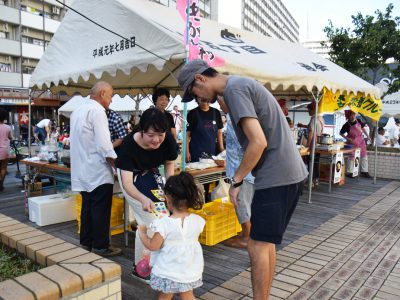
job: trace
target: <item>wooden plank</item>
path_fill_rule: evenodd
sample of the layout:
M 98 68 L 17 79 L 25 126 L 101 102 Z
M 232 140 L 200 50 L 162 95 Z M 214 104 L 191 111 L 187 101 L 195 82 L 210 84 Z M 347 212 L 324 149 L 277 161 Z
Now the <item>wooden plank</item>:
M 305 189 L 285 234 L 282 244 L 278 246 L 278 250 L 303 236 L 327 221 L 350 208 L 361 200 L 373 193 L 391 181 L 380 180 L 374 185 L 370 179 L 351 179 L 347 178 L 344 186 L 332 188 L 332 193 L 328 194 L 328 185 L 321 185 L 313 190 L 312 203 L 308 205 L 308 191 Z M 203 276 L 204 285 L 200 288 L 195 290 L 195 295 L 198 297 L 203 294 L 249 268 L 250 262 L 246 249 L 229 248 L 221 243 L 212 247 L 203 246 L 205 265 Z M 14 178 L 16 167 L 14 165 L 9 167 L 9 173 L 5 182 L 5 191 L 0 194 L 0 213 L 7 215 L 52 234 L 78 246 L 80 237 L 77 233 L 77 226 L 75 221 L 39 227 L 29 221 L 24 213 L 24 195 L 21 191 L 22 187 L 21 180 Z M 121 265 L 122 271 L 122 289 L 123 299 L 156 299 L 157 293 L 151 290 L 148 286 L 130 276 L 134 253 L 134 239 L 130 236 L 128 248 L 124 246 L 123 234 L 112 237 L 112 245 L 123 248 L 123 255 L 111 259 Z M 359 218 L 361 222 L 368 224 L 372 220 Z

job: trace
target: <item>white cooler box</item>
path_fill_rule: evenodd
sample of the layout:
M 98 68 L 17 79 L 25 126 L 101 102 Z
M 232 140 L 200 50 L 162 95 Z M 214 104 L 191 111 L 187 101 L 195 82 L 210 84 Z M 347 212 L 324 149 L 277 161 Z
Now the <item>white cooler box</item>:
M 44 226 L 69 221 L 76 220 L 76 215 L 75 198 L 70 196 L 64 196 L 61 194 L 52 194 L 54 195 L 49 195 L 37 197 L 32 197 L 28 199 L 29 213 L 29 221 L 34 222 L 39 226 Z

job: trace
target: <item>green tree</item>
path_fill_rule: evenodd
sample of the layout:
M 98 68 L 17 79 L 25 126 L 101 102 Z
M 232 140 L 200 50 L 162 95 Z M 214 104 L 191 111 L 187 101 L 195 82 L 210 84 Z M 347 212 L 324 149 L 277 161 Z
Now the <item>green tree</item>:
M 400 90 L 400 65 L 394 70 L 389 70 L 386 63 L 390 58 L 400 63 L 400 16 L 392 17 L 393 4 L 389 4 L 384 13 L 379 10 L 375 11 L 375 17 L 367 15 L 365 17 L 360 13 L 351 16 L 355 28 L 335 28 L 329 19 L 329 25 L 323 29 L 328 38 L 328 42 L 323 42 L 322 46 L 330 46 L 329 56 L 332 61 L 349 71 L 359 76 L 376 84 L 378 72 L 382 72 L 386 76 L 392 73 L 392 78 L 398 78 L 389 87 L 388 93 L 392 93 L 396 91 Z M 372 73 L 372 78 L 368 78 L 368 73 L 369 69 Z

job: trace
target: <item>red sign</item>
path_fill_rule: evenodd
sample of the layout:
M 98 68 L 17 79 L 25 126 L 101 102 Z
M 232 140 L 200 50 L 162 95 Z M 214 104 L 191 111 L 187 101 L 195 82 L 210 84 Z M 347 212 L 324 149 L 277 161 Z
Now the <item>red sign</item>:
M 18 107 L 19 123 L 21 125 L 27 125 L 29 122 L 29 115 L 28 108 L 20 107 L 19 109 Z

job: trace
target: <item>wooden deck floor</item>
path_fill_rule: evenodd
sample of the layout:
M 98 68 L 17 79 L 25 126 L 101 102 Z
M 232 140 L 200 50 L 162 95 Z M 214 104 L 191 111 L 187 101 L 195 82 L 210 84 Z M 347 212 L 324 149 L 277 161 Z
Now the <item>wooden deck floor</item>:
M 388 181 L 380 180 L 374 185 L 370 179 L 347 179 L 346 185 L 339 187 L 334 187 L 329 195 L 327 185 L 322 185 L 313 191 L 313 197 L 311 205 L 307 203 L 308 195 L 306 190 L 302 196 L 286 232 L 281 248 L 303 236 L 338 214 L 347 209 L 388 183 Z M 205 268 L 203 277 L 204 285 L 195 291 L 195 295 L 199 296 L 237 275 L 249 267 L 249 259 L 246 250 L 235 249 L 220 245 L 212 247 L 204 247 Z M 130 275 L 133 256 L 133 238 L 131 238 L 128 247 L 124 247 L 122 234 L 112 238 L 113 245 L 123 248 L 123 255 L 112 259 L 121 264 L 123 272 L 122 279 L 122 289 L 123 299 L 153 299 L 156 295 L 148 286 L 134 279 Z M 26 222 L 33 226 L 24 214 L 24 200 L 21 181 L 15 178 L 16 166 L 9 166 L 9 173 L 5 183 L 5 191 L 0 194 L 0 212 L 21 221 Z M 79 244 L 76 221 L 41 227 L 41 229 L 74 244 Z

